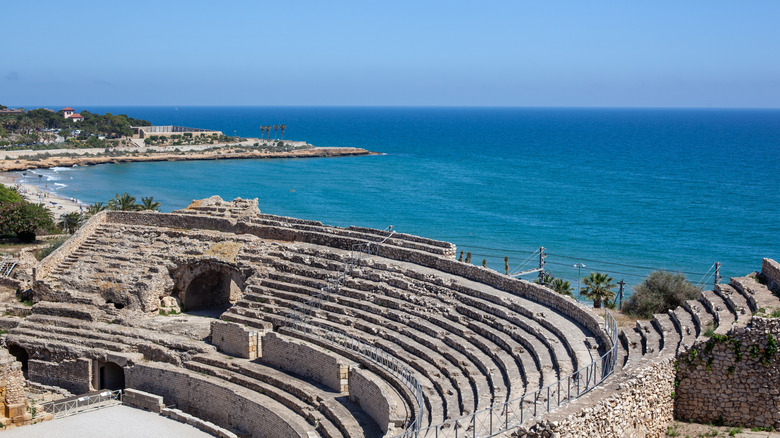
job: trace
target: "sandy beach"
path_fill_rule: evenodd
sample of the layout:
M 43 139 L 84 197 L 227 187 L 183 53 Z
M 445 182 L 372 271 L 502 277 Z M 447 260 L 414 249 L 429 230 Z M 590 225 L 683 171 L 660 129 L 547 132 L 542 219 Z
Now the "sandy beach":
M 66 198 L 47 191 L 35 185 L 18 183 L 16 176 L 10 173 L 0 173 L 0 183 L 10 187 L 16 187 L 28 201 L 35 203 L 43 203 L 49 210 L 53 212 L 55 221 L 63 214 L 74 212 L 80 212 L 87 207 L 85 204 L 81 204 L 77 199 L 71 198 Z

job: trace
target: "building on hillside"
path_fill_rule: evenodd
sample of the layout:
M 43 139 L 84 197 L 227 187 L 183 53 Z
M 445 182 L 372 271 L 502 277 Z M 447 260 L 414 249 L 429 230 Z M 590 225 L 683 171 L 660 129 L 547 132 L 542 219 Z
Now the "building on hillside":
M 20 115 L 24 113 L 25 112 L 21 109 L 1 109 L 0 112 L 0 116 L 13 115 Z
M 143 139 L 153 135 L 160 137 L 169 137 L 176 135 L 190 134 L 194 137 L 200 137 L 221 136 L 223 132 L 219 131 L 196 128 L 190 128 L 178 126 L 167 125 L 165 126 L 148 126 L 130 127 L 133 131 L 133 138 L 138 138 Z
M 75 110 L 69 107 L 60 110 L 59 112 L 62 113 L 64 118 L 72 120 L 77 122 L 81 121 L 85 118 L 79 114 L 75 112 Z

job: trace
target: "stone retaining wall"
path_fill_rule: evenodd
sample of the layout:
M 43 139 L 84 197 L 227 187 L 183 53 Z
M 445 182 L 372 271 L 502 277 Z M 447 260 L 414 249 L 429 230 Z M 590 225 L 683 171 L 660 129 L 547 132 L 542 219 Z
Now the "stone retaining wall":
M 383 432 L 404 426 L 407 418 L 406 406 L 401 398 L 384 382 L 375 375 L 369 371 L 354 366 L 349 369 L 349 399 L 359 405 L 379 426 Z
M 676 390 L 675 415 L 681 421 L 691 420 L 702 423 L 720 423 L 751 427 L 771 427 L 780 428 L 780 364 L 777 359 L 778 340 L 780 340 L 780 319 L 754 316 L 751 323 L 745 327 L 736 326 L 724 336 L 715 336 L 706 342 L 697 342 L 683 355 L 678 358 L 678 385 Z
M 231 430 L 241 430 L 249 436 L 260 438 L 289 438 L 294 437 L 307 438 L 306 434 L 292 427 L 293 420 L 289 421 L 262 404 L 252 401 L 257 394 L 248 389 L 224 381 L 214 382 L 203 376 L 185 372 L 172 365 L 156 363 L 146 363 L 127 368 L 125 374 L 127 387 L 163 396 L 166 405 L 175 405 L 178 409 Z
M 246 327 L 240 324 L 226 321 L 216 320 L 211 323 L 211 341 L 219 350 L 228 355 L 249 359 L 256 359 L 261 356 L 261 333 L 258 329 Z
M 274 332 L 268 332 L 263 335 L 261 342 L 263 363 L 297 374 L 306 378 L 310 378 L 340 392 L 348 392 L 348 383 L 349 365 L 338 355 L 311 344 L 285 337 Z
M 92 372 L 93 368 L 91 359 L 80 359 L 62 360 L 58 362 L 51 362 L 42 360 L 28 359 L 28 370 L 29 380 L 45 385 L 54 386 L 66 389 L 72 393 L 77 394 L 87 393 L 92 390 L 91 385 L 93 378 Z
M 544 417 L 538 421 L 519 428 L 512 436 L 521 437 L 544 437 L 577 438 L 604 437 L 662 437 L 673 419 L 674 403 L 673 395 L 675 370 L 673 358 L 666 358 L 640 367 L 625 374 L 616 376 L 582 397 Z
M 134 389 L 127 389 L 123 391 L 122 402 L 127 405 L 137 408 L 147 410 L 156 413 L 160 413 L 164 407 L 163 397 L 146 392 Z
M 776 291 L 780 290 L 780 264 L 773 259 L 765 258 L 762 261 L 762 268 L 761 272 L 767 280 L 768 286 L 770 290 Z

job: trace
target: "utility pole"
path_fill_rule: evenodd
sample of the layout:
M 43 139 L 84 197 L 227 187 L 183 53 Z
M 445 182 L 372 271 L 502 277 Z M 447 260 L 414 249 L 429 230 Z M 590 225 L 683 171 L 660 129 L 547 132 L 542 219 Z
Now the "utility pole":
M 577 263 L 572 266 L 578 268 L 578 283 L 577 285 L 578 297 L 577 301 L 579 302 L 581 297 L 580 283 L 581 275 L 581 269 L 586 267 L 586 265 L 580 262 Z
M 622 311 L 623 298 L 624 292 L 624 285 L 626 284 L 622 278 L 621 281 L 617 283 L 620 287 L 619 290 L 619 305 L 618 309 Z
M 539 250 L 539 271 L 538 278 L 541 284 L 544 282 L 544 275 L 545 262 L 546 256 L 544 247 L 540 247 Z
M 715 264 L 714 285 L 717 286 L 720 282 L 721 278 L 719 270 L 722 265 L 720 262 L 715 262 Z

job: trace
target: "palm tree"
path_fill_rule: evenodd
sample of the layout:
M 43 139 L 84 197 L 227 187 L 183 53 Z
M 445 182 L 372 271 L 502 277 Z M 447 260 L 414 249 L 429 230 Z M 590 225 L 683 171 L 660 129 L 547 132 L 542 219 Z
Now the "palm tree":
M 58 221 L 59 224 L 66 233 L 71 234 L 80 226 L 82 219 L 82 215 L 77 212 L 69 212 L 61 215 Z
M 281 124 L 280 127 L 281 134 L 281 138 L 283 141 L 284 132 L 286 128 L 286 126 L 285 124 Z
M 273 126 L 274 132 L 274 139 L 277 139 L 277 134 L 279 127 L 279 125 L 275 125 Z
M 129 211 L 133 211 L 137 210 L 139 206 L 135 204 L 136 198 L 132 196 L 125 192 L 124 194 L 120 195 L 117 193 L 114 198 L 108 201 L 108 209 L 112 210 Z
M 550 282 L 549 287 L 559 294 L 570 296 L 573 296 L 573 289 L 569 281 L 566 281 L 560 278 L 555 278 Z
M 140 210 L 151 210 L 158 211 L 162 204 L 159 202 L 154 201 L 153 197 L 144 197 L 140 206 Z
M 266 127 L 267 126 L 263 125 L 261 127 L 261 139 L 264 139 L 265 137 Z
M 90 204 L 87 209 L 86 211 L 86 215 L 90 217 L 102 211 L 106 210 L 106 205 L 102 202 L 95 202 L 91 204 Z
M 612 284 L 613 278 L 608 276 L 606 273 L 597 273 L 591 272 L 588 277 L 584 277 L 583 282 L 584 286 L 581 288 L 580 292 L 585 294 L 587 298 L 592 299 L 594 303 L 594 308 L 601 308 L 601 302 L 614 298 L 615 294 L 611 289 L 615 288 L 617 285 L 613 283 Z

